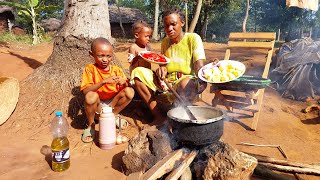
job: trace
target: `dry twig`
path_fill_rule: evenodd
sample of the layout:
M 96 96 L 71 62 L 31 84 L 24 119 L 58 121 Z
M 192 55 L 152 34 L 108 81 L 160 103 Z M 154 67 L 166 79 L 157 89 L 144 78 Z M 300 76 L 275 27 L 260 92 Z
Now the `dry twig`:
M 259 144 L 245 143 L 241 142 L 240 145 L 252 146 L 261 147 L 274 147 L 278 149 L 283 156 L 283 157 L 287 159 L 287 157 L 285 153 L 281 147 L 280 145 L 265 145 Z

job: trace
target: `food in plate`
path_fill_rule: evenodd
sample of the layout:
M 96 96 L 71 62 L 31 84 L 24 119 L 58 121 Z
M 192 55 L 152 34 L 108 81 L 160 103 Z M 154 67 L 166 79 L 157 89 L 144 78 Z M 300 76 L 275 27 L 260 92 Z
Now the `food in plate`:
M 169 59 L 162 55 L 154 52 L 148 51 L 143 51 L 138 54 L 144 59 L 152 63 L 165 64 L 169 62 Z
M 238 78 L 239 77 L 244 73 L 245 69 L 245 68 L 244 64 L 241 63 L 236 61 L 228 60 L 224 60 L 215 65 L 212 65 L 206 66 L 202 68 L 202 76 L 207 82 L 218 83 L 228 82 Z

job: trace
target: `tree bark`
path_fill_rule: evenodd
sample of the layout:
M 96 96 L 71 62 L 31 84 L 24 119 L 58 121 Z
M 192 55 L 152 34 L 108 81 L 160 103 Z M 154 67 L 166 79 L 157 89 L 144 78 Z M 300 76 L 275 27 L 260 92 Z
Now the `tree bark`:
M 104 37 L 108 39 L 112 42 L 107 1 L 93 0 L 88 1 L 68 0 L 67 1 L 63 27 L 55 39 L 53 51 L 46 63 L 38 68 L 24 80 L 20 84 L 21 88 L 19 102 L 15 111 L 2 129 L 12 132 L 18 132 L 21 128 L 32 129 L 42 129 L 46 128 L 53 117 L 51 115 L 54 111 L 59 110 L 63 112 L 65 117 L 69 117 L 72 121 L 73 127 L 83 128 L 86 122 L 83 107 L 83 96 L 79 88 L 81 78 L 85 65 L 93 62 L 88 53 L 92 39 L 99 37 Z M 120 65 L 117 60 L 113 59 L 115 64 Z M 28 132 L 35 134 L 32 130 Z
M 196 26 L 197 22 L 199 18 L 200 12 L 201 12 L 202 0 L 197 0 L 196 11 L 194 16 L 190 24 L 190 26 L 188 32 L 194 32 L 194 30 Z
M 209 14 L 207 13 L 209 13 L 210 1 L 205 1 L 204 11 L 203 24 L 201 28 L 201 33 L 200 35 L 203 41 L 206 41 L 206 39 L 207 33 L 206 35 L 208 23 L 209 18 Z
M 126 36 L 126 35 L 122 22 L 122 17 L 120 9 L 118 0 L 115 0 L 116 6 L 117 6 L 118 14 L 120 15 L 119 19 L 120 19 L 119 25 L 120 23 L 120 27 L 122 31 L 122 37 L 125 38 Z
M 250 0 L 247 0 L 246 12 L 243 22 L 242 27 L 242 31 L 245 32 L 246 32 L 246 26 L 247 20 L 249 16 L 249 12 Z
M 155 0 L 155 13 L 154 22 L 154 26 L 153 30 L 152 39 L 157 40 L 159 40 L 158 35 L 158 26 L 159 22 L 158 24 L 159 14 L 159 0 Z
M 111 40 L 111 30 L 109 20 L 109 14 L 108 5 L 107 1 L 94 0 L 86 1 L 68 0 L 68 5 L 65 14 L 65 23 L 59 35 L 59 36 L 64 37 L 72 36 L 84 38 L 89 39 L 93 39 L 99 37 L 104 37 Z
M 184 0 L 185 2 L 185 32 L 188 32 L 188 0 Z
M 32 44 L 35 45 L 40 43 L 40 41 L 37 27 L 36 18 L 36 17 L 33 6 L 30 3 L 31 17 L 32 21 L 33 39 L 32 37 L 33 41 Z

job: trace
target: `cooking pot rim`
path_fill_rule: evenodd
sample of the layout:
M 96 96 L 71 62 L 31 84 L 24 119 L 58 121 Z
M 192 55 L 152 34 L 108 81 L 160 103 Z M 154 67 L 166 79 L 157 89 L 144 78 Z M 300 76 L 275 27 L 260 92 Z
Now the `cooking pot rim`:
M 183 119 L 172 116 L 171 113 L 174 109 L 178 108 L 180 107 L 176 107 L 172 109 L 171 109 L 167 112 L 167 116 L 172 120 L 183 123 L 201 124 L 207 124 L 222 120 L 226 117 L 226 115 L 225 111 L 222 110 L 215 107 L 207 106 L 187 106 L 192 109 L 193 107 L 197 108 L 202 107 L 219 111 L 223 114 L 221 116 L 209 119 L 205 120 L 207 121 L 201 120 L 197 120 Z

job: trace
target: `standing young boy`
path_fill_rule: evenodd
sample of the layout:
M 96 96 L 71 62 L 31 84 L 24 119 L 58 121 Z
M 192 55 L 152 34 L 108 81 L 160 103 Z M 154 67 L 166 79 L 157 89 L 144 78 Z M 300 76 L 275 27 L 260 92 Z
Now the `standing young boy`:
M 95 128 L 94 119 L 101 111 L 102 104 L 108 105 L 113 108 L 113 113 L 117 114 L 127 106 L 131 101 L 134 95 L 134 90 L 128 86 L 128 81 L 121 68 L 110 64 L 113 58 L 113 47 L 107 39 L 103 38 L 97 38 L 92 42 L 91 47 L 90 55 L 95 61 L 95 63 L 86 65 L 83 74 L 80 89 L 85 95 L 85 102 L 84 104 L 88 127 L 84 131 L 82 137 L 82 142 L 93 142 L 95 135 Z
M 128 61 L 130 64 L 129 70 L 131 75 L 132 70 L 137 67 L 144 67 L 150 69 L 151 69 L 151 63 L 148 62 L 142 59 L 138 54 L 142 51 L 150 51 L 151 49 L 149 46 L 149 41 L 151 36 L 152 30 L 150 25 L 144 21 L 140 20 L 137 20 L 132 26 L 132 32 L 133 34 L 135 39 L 135 43 L 130 46 L 128 53 Z

